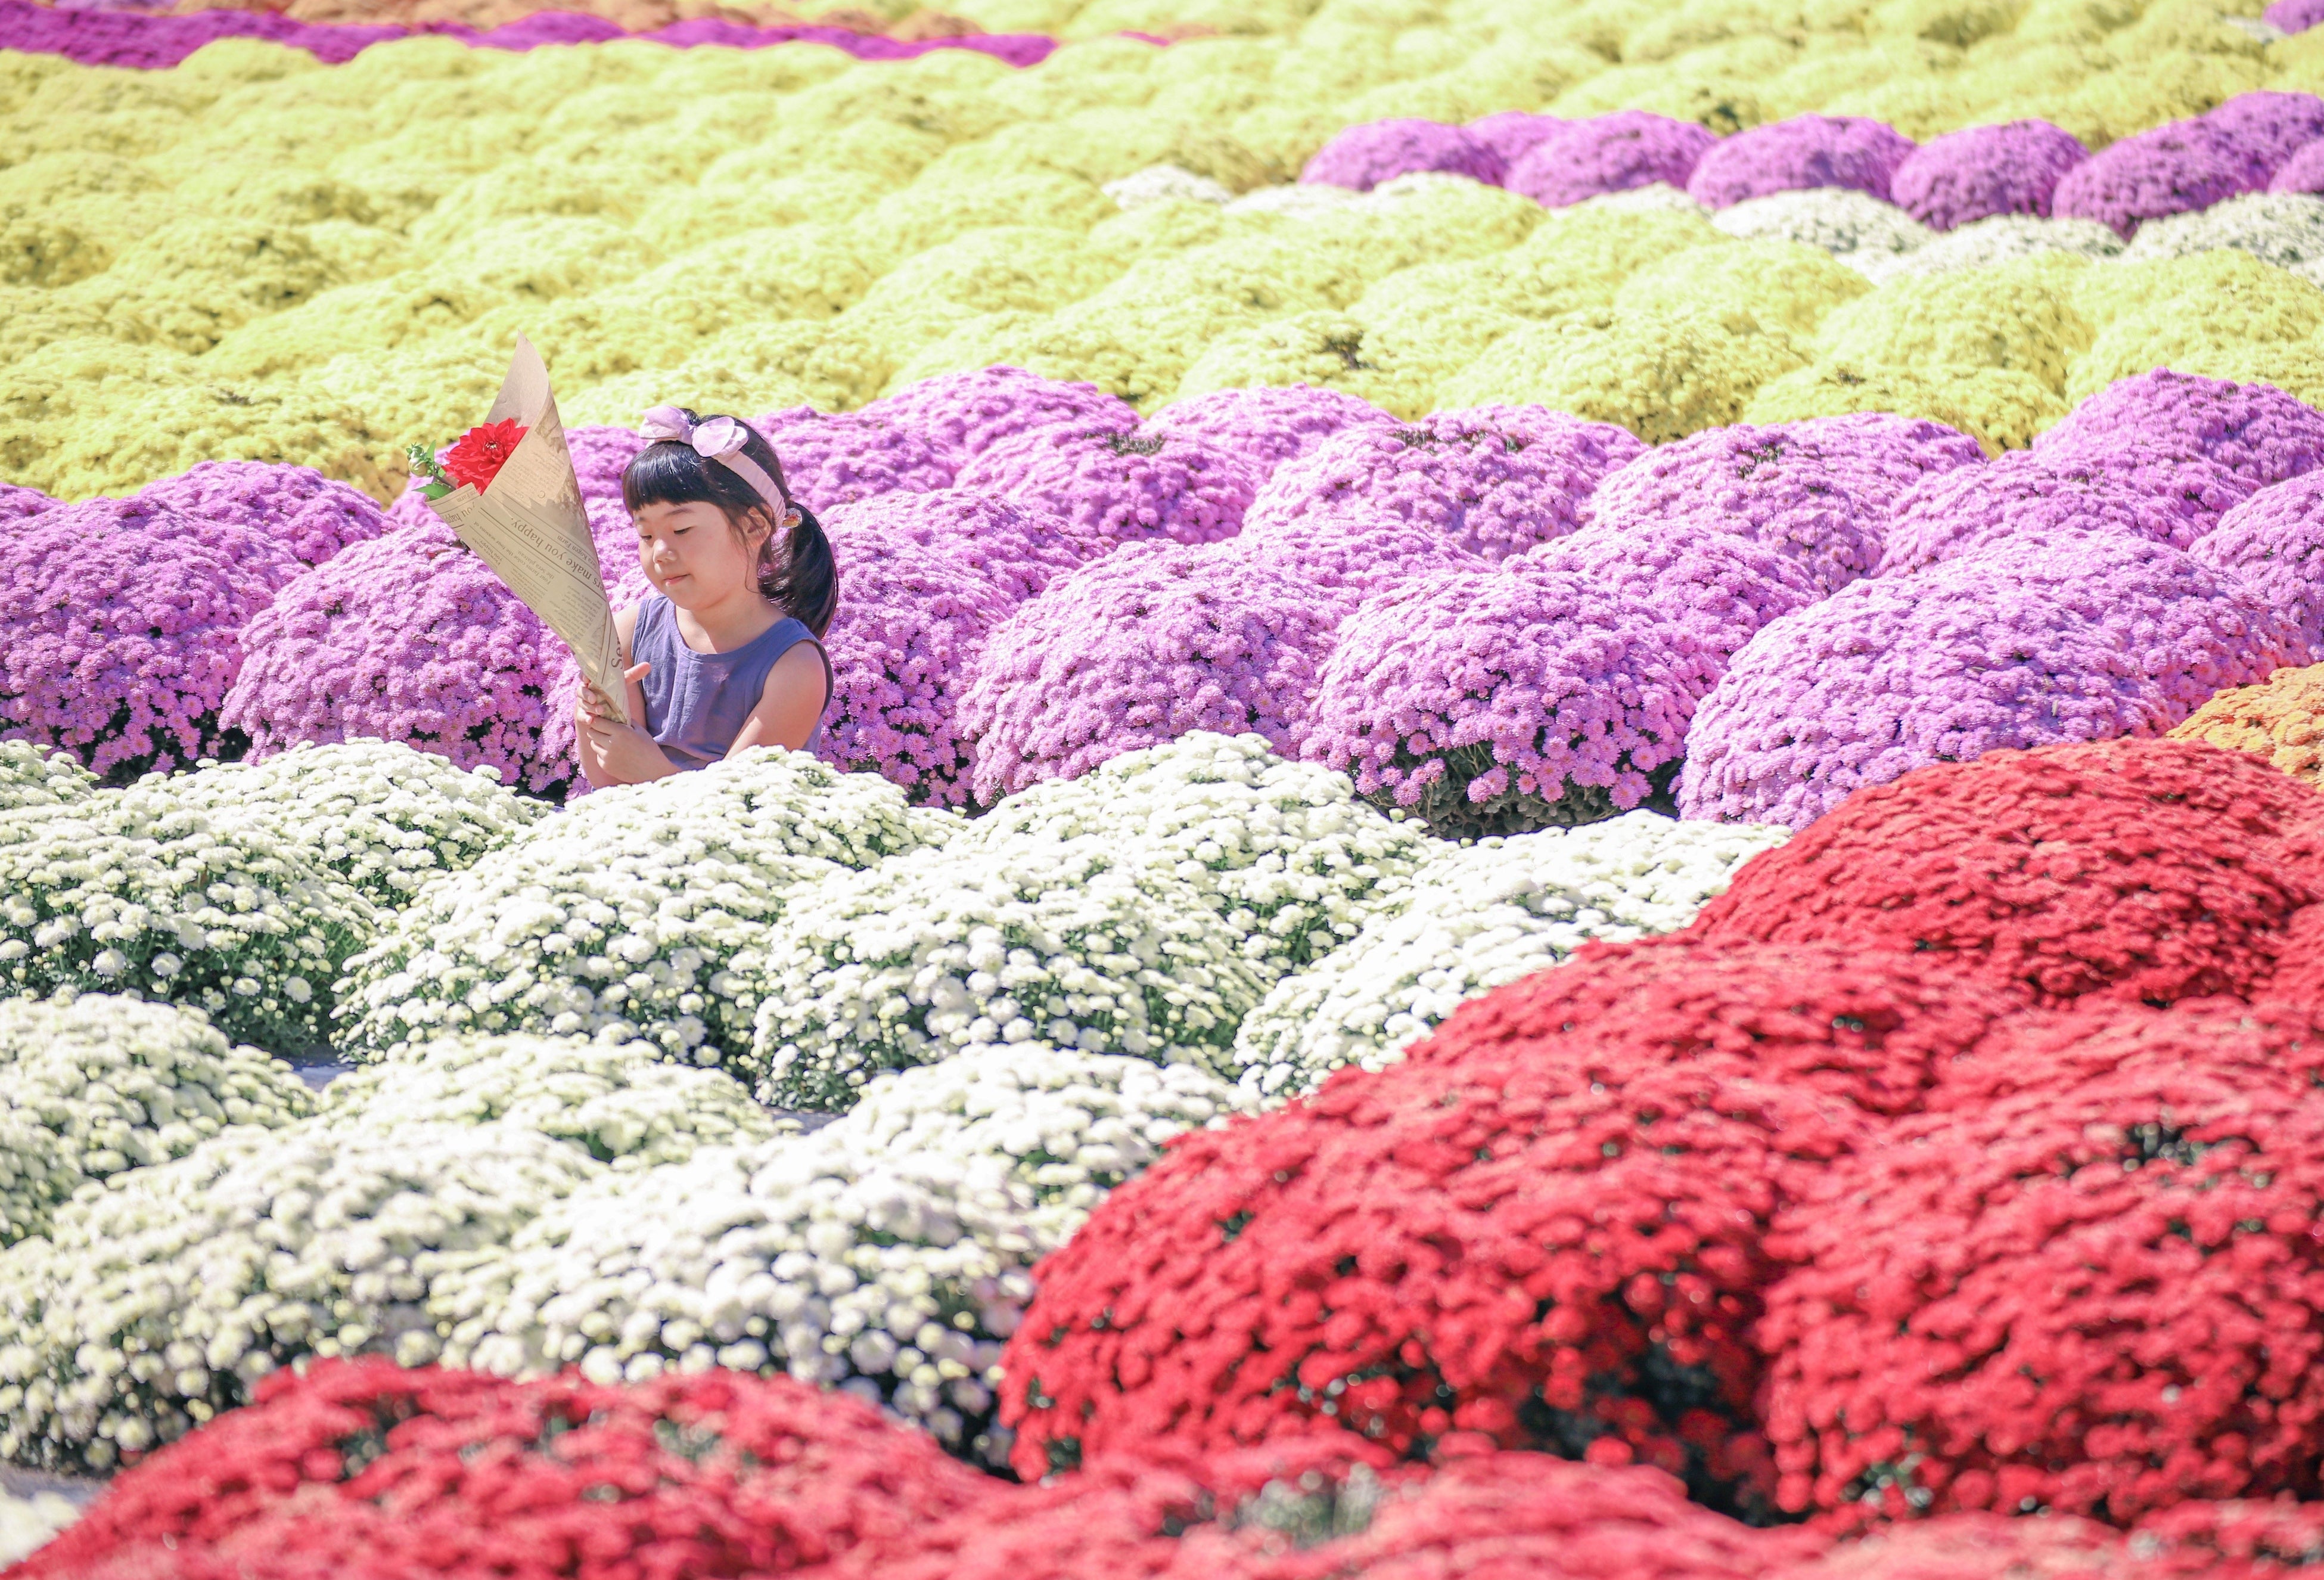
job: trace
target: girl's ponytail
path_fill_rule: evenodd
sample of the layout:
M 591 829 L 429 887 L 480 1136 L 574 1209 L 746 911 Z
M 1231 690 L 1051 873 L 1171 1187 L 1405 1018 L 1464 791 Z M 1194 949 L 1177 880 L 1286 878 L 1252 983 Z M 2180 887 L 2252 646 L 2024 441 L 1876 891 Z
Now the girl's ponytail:
M 816 516 L 794 500 L 792 506 L 799 520 L 786 532 L 778 530 L 761 549 L 759 582 L 760 592 L 807 627 L 818 640 L 825 635 L 835 614 L 838 590 L 835 559 L 829 541 Z

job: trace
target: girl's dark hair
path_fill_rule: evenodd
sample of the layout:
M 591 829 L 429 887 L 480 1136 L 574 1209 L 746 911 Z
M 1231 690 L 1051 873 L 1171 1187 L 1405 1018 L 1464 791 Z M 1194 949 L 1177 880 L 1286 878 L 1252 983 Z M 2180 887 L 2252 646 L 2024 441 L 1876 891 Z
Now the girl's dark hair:
M 837 610 L 836 564 L 828 541 L 816 517 L 793 497 L 774 448 L 758 430 L 736 419 L 748 436 L 743 452 L 772 478 L 788 505 L 798 512 L 799 522 L 786 534 L 779 518 L 761 549 L 758 572 L 758 590 L 822 638 Z M 750 513 L 767 508 L 753 485 L 737 472 L 697 454 L 689 444 L 662 440 L 649 445 L 628 464 L 622 479 L 624 504 L 633 513 L 645 504 L 706 503 L 720 508 L 739 532 Z M 689 421 L 709 420 L 687 411 Z

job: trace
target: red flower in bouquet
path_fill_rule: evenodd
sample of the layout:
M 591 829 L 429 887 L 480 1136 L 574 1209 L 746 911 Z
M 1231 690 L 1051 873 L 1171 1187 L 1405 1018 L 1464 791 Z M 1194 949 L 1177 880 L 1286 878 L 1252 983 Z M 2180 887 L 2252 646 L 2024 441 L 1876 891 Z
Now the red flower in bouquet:
M 443 467 L 456 485 L 472 485 L 481 493 L 486 490 L 523 438 L 528 428 L 512 419 L 472 428 L 457 440 L 445 457 Z

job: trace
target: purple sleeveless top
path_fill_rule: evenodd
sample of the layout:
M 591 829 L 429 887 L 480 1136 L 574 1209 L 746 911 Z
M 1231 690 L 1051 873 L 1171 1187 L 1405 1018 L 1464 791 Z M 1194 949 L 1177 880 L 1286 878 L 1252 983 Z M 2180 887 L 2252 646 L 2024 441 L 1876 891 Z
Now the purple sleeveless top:
M 696 771 L 724 759 L 761 697 L 767 677 L 779 658 L 800 642 L 819 644 L 803 622 L 786 616 L 742 647 L 723 653 L 700 653 L 687 647 L 678 627 L 675 606 L 665 596 L 652 595 L 640 605 L 632 641 L 632 661 L 651 665 L 641 682 L 646 703 L 645 728 L 678 768 Z M 820 744 L 821 717 L 803 749 L 812 753 Z M 825 658 L 827 709 L 832 674 Z

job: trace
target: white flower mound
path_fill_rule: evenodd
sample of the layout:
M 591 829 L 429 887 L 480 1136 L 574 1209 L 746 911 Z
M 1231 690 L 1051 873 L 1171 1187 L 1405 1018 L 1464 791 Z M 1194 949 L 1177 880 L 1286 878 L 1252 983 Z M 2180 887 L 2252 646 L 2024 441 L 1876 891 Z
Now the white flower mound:
M 1269 983 L 1345 942 L 1406 882 L 1435 844 L 1416 823 L 1393 821 L 1357 797 L 1347 775 L 1275 755 L 1262 736 L 1194 732 L 1170 743 L 1123 754 L 1075 780 L 1048 781 L 1006 798 L 954 839 L 956 847 L 997 848 L 1032 837 L 1057 842 L 1095 835 L 1130 863 L 1176 876 L 1197 888 L 1241 940 L 1241 954 Z
M 1618 940 L 1676 930 L 1727 886 L 1737 865 L 1787 837 L 1779 827 L 1675 821 L 1644 810 L 1593 825 L 1493 839 L 1452 849 L 1420 871 L 1399 910 L 1373 919 L 1356 938 L 1307 970 L 1283 980 L 1243 1022 L 1235 1045 L 1244 1093 L 1274 1104 L 1313 1090 L 1333 1071 L 1346 1066 L 1383 1068 L 1468 999 L 1563 961 L 1588 939 Z
M 912 849 L 946 821 L 910 816 L 899 790 L 873 774 L 839 774 L 807 755 L 767 749 L 655 783 L 603 790 L 530 828 L 451 882 L 432 887 L 396 917 L 374 947 L 349 963 L 341 1045 L 358 1060 L 379 1059 L 399 1046 L 450 1032 L 530 1032 L 653 1041 L 669 1057 L 708 1066 L 749 1049 L 756 947 L 791 895 L 893 853 Z
M 1769 239 L 1787 240 L 1821 248 L 1840 261 L 1868 274 L 1930 242 L 1933 233 L 1900 208 L 1851 189 L 1820 188 L 1778 192 L 1733 204 L 1711 216 L 1711 223 L 1721 231 L 1743 240 Z
M 185 803 L 214 813 L 242 814 L 299 844 L 312 863 L 334 871 L 383 908 L 399 908 L 433 877 L 463 870 L 549 812 L 549 808 L 505 789 L 490 768 L 466 772 L 443 758 L 399 744 L 361 739 L 335 744 L 304 744 L 263 762 L 206 765 L 194 773 L 149 782 L 165 785 Z
M 0 992 L 43 993 L 61 988 L 135 993 L 202 1007 L 228 1037 L 281 1052 L 321 1044 L 333 986 L 344 961 L 368 939 L 377 921 L 376 909 L 337 877 L 310 864 L 289 837 L 225 809 L 208 814 L 181 802 L 165 783 L 0 812 Z
M 1570 207 L 1575 209 L 1596 209 L 1631 213 L 1670 211 L 1693 213 L 1708 218 L 1714 213 L 1681 188 L 1659 181 L 1631 189 L 1595 195 Z
M 443 1297 L 455 1321 L 446 1358 L 507 1375 L 535 1374 L 574 1364 L 600 1381 L 721 1366 L 788 1373 L 876 1400 L 955 1449 L 992 1465 L 1005 1461 L 1006 1438 L 991 1422 L 999 1354 L 1032 1294 L 1031 1266 L 1074 1232 L 1111 1185 L 1142 1169 L 1169 1136 L 1214 1122 L 1240 1104 L 1231 1088 L 1195 1071 L 1032 1046 L 991 1049 L 874 1080 L 856 1110 L 820 1132 L 592 1186 L 549 1209 L 503 1255 L 482 1261 Z
M 78 1519 L 80 1510 L 60 1493 L 42 1491 L 24 1497 L 0 1492 L 0 1569 L 24 1560 Z
M 1222 183 L 1174 164 L 1165 163 L 1148 167 L 1105 184 L 1100 189 L 1125 212 L 1161 201 L 1177 199 L 1223 205 L 1232 200 L 1234 194 Z
M 2144 221 L 2120 256 L 2125 263 L 2173 258 L 2211 250 L 2237 249 L 2317 282 L 2324 269 L 2324 197 L 2303 193 L 2254 192 L 2227 199 L 2208 208 Z
M 313 1096 L 293 1073 L 263 1052 L 232 1045 L 198 1011 L 92 993 L 73 999 L 0 1001 L 0 1246 L 48 1232 L 54 1211 L 85 1184 L 179 1156 L 231 1125 L 285 1126 L 314 1111 Z
M 23 742 L 0 742 L 0 810 L 32 805 L 54 805 L 84 799 L 96 790 L 98 781 L 68 753 Z
M 1989 217 L 1941 234 L 1921 246 L 1868 270 L 1876 279 L 1938 274 L 1987 267 L 2047 252 L 2067 252 L 2097 261 L 2115 257 L 2125 250 L 2121 237 L 2104 223 L 2090 219 L 2009 214 Z
M 1262 995 L 1263 979 L 1240 956 L 1238 938 L 1189 882 L 1139 864 L 1100 836 L 1064 842 L 1028 833 L 920 851 L 799 891 L 765 944 L 750 1067 L 761 1100 L 784 1108 L 844 1111 L 878 1071 L 932 1063 L 977 1045 L 1040 1040 L 1088 1052 L 1120 1052 L 1160 1063 L 1192 1063 L 1222 1074 L 1238 1022 Z

